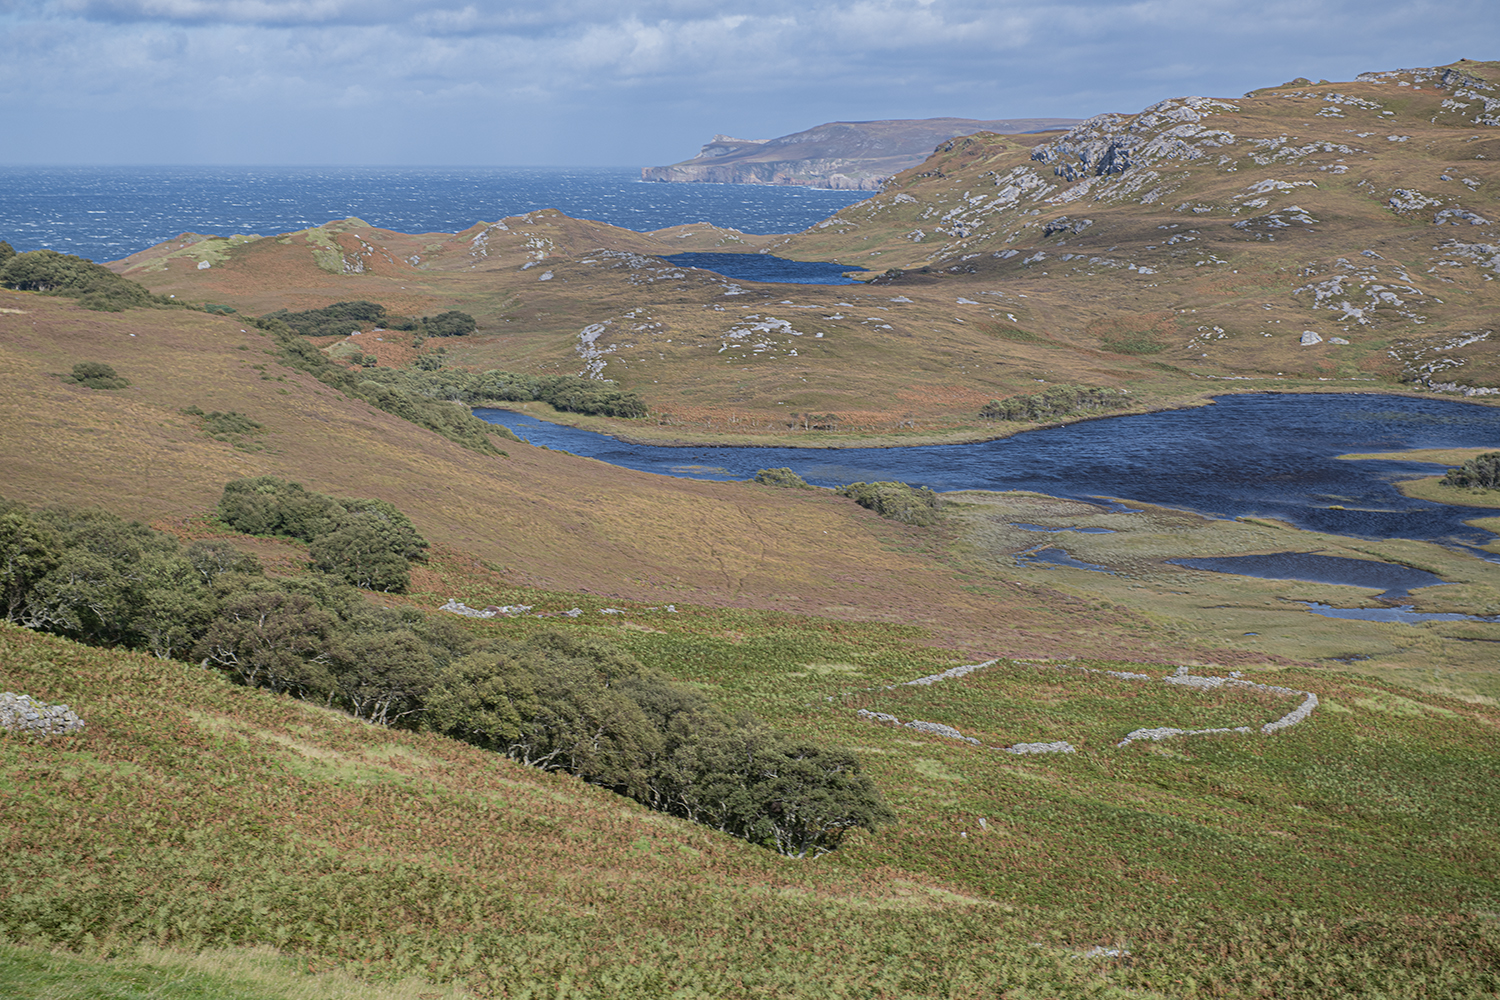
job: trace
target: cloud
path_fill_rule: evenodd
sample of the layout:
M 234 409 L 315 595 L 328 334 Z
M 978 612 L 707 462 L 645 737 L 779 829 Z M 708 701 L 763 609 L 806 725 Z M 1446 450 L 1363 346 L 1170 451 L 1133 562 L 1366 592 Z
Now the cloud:
M 392 137 L 391 146 L 454 162 L 515 155 L 521 133 L 559 136 L 555 154 L 567 162 L 666 162 L 689 155 L 713 132 L 775 136 L 834 119 L 940 116 L 987 117 L 1084 116 L 1106 110 L 1132 111 L 1163 97 L 1192 93 L 1226 96 L 1298 76 L 1346 79 L 1363 70 L 1427 64 L 1500 51 L 1500 25 L 1485 0 L 1283 0 L 756 0 L 540 0 L 527 4 L 494 0 L 0 0 L 0 131 L 46 145 L 67 130 L 99 128 L 109 115 L 198 116 L 250 150 L 265 149 L 295 133 L 317 138 L 357 121 Z M 1465 24 L 1464 52 L 1451 48 L 1452 24 Z M 30 155 L 30 145 L 11 142 L 0 157 Z M 299 154 L 327 163 L 330 155 L 313 148 Z

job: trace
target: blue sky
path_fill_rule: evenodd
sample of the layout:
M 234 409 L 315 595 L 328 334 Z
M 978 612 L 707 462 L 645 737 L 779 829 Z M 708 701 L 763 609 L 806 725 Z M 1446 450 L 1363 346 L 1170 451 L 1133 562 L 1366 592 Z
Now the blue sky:
M 1072 0 L 634 0 L 88 0 L 0 0 L 0 164 L 653 165 L 688 158 L 715 133 L 765 139 L 833 120 L 935 117 L 1084 117 L 1104 111 L 1134 111 L 1165 96 L 1230 96 L 1295 78 L 1349 80 L 1359 72 L 1500 57 L 1500 10 L 1494 0 L 1261 0 Z

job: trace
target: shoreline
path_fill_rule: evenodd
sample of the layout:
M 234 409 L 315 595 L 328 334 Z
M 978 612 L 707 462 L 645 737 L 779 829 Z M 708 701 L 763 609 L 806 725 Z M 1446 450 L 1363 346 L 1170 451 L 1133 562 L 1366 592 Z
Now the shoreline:
M 1304 383 L 1295 388 L 1254 388 L 1214 390 L 1168 402 L 1106 413 L 1084 414 L 1074 418 L 1000 428 L 944 431 L 909 434 L 875 434 L 854 441 L 835 432 L 806 432 L 796 435 L 768 434 L 752 440 L 748 435 L 710 432 L 690 433 L 651 433 L 639 424 L 555 410 L 546 403 L 505 401 L 483 404 L 465 404 L 470 409 L 499 409 L 520 413 L 553 424 L 591 431 L 627 444 L 657 447 L 677 447 L 796 448 L 810 450 L 839 450 L 973 444 L 1002 440 L 1024 433 L 1091 421 L 1195 408 L 1214 404 L 1214 397 L 1256 394 L 1341 394 L 1395 396 L 1407 398 L 1437 398 L 1500 409 L 1500 401 L 1401 388 L 1341 387 Z

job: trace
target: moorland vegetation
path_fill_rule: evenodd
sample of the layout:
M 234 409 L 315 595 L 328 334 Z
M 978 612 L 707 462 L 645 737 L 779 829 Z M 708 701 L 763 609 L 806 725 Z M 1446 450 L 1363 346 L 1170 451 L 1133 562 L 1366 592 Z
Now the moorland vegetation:
M 0 515 L 0 581 L 8 622 L 92 645 L 131 649 L 217 668 L 241 684 L 340 709 L 373 724 L 433 730 L 545 770 L 558 770 L 667 812 L 794 857 L 818 856 L 836 848 L 851 829 L 873 829 L 895 819 L 853 753 L 795 739 L 747 714 L 727 716 L 705 697 L 608 644 L 559 633 L 539 633 L 522 642 L 481 642 L 452 624 L 412 610 L 370 606 L 357 591 L 405 590 L 407 560 L 420 560 L 427 545 L 404 516 L 384 500 L 335 500 L 273 477 L 227 483 L 218 513 L 227 525 L 248 534 L 282 536 L 308 543 L 310 575 L 271 580 L 252 557 L 223 542 L 197 542 L 183 550 L 174 537 L 101 511 L 52 508 L 34 512 L 6 502 Z
M 275 240 L 176 241 L 118 266 L 159 294 L 213 306 L 101 316 L 45 291 L 3 291 L 7 489 L 32 505 L 2 511 L 6 608 L 0 639 L 2 686 L 78 710 L 88 728 L 62 739 L 1 735 L 0 852 L 0 978 L 58 964 L 89 985 L 163 961 L 141 945 L 199 953 L 256 946 L 372 979 L 416 974 L 481 996 L 686 997 L 1482 997 L 1500 990 L 1495 622 L 1344 622 L 1307 613 L 1326 587 L 1201 575 L 1166 562 L 1185 553 L 1322 549 L 1438 569 L 1451 584 L 1414 599 L 1473 615 L 1499 608 L 1493 564 L 1431 544 L 1318 536 L 1259 519 L 1220 523 L 1164 508 L 1120 511 L 1028 494 L 937 496 L 903 483 L 860 483 L 835 492 L 656 479 L 520 444 L 503 458 L 441 380 L 492 377 L 545 404 L 527 379 L 578 378 L 580 391 L 635 394 L 663 434 L 792 435 L 818 440 L 1006 433 L 979 409 L 1020 397 L 1015 424 L 1057 417 L 1039 380 L 1143 407 L 1194 399 L 1210 387 L 1494 387 L 1483 227 L 1492 200 L 1489 63 L 1328 85 L 1298 81 L 1232 102 L 1177 101 L 1054 136 L 957 140 L 875 198 L 798 237 L 747 237 L 705 227 L 638 235 L 540 212 L 429 244 L 350 221 Z M 799 256 L 888 262 L 894 271 L 861 288 L 749 287 L 642 255 L 727 241 Z M 366 343 L 354 367 L 270 313 L 378 300 L 403 317 L 468 312 L 476 330 L 437 347 Z M 356 588 L 312 551 L 346 524 L 353 556 L 368 542 L 407 567 L 406 593 Z M 1043 532 L 1069 531 L 1070 550 L 1116 574 L 1018 565 Z M 133 385 L 103 393 L 54 375 L 84 357 L 118 368 Z M 1267 734 L 1289 708 L 1273 688 L 1319 695 L 1312 716 Z M 216 508 L 236 476 L 231 506 L 255 534 L 236 534 Z M 430 612 L 456 598 L 496 612 L 479 619 Z M 1220 732 L 1121 742 L 1144 726 Z M 1253 692 L 1213 684 L 1232 669 L 1269 683 Z M 106 498 L 123 517 L 56 504 Z M 387 510 L 332 497 L 396 497 Z M 1074 753 L 1010 753 L 1066 741 Z

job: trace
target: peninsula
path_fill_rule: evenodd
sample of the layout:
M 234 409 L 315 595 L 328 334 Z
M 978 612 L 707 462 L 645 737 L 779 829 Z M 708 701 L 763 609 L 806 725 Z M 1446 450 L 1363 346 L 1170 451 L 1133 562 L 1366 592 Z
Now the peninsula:
M 1001 134 L 1031 133 L 1065 129 L 1077 124 L 1077 120 L 1060 118 L 981 120 L 961 118 L 926 119 L 826 123 L 803 131 L 773 139 L 740 139 L 718 134 L 691 159 L 667 166 L 642 168 L 643 181 L 790 185 L 846 190 L 879 191 L 890 176 L 921 164 L 937 145 L 957 137 L 982 132 Z

